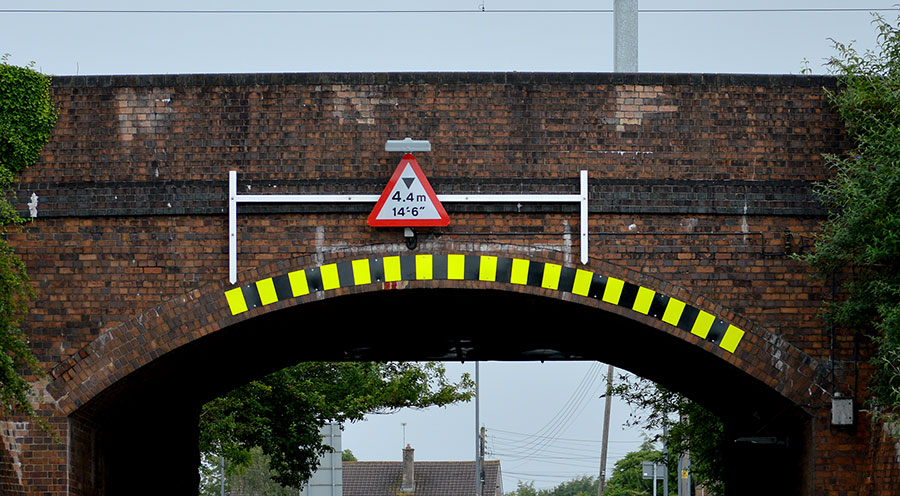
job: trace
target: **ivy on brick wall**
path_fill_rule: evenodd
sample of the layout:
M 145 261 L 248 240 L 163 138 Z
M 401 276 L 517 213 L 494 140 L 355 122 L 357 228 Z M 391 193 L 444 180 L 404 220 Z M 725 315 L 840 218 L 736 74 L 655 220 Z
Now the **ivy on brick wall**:
M 50 79 L 29 67 L 19 67 L 7 63 L 7 54 L 0 61 L 0 170 L 2 185 L 9 186 L 12 182 L 15 174 L 36 162 L 43 146 L 47 143 L 56 120 L 56 112 L 50 97 Z
M 873 361 L 878 375 L 873 387 L 874 411 L 897 418 L 900 411 L 900 28 L 877 16 L 874 23 L 878 31 L 879 51 L 860 53 L 851 45 L 835 43 L 837 54 L 828 63 L 839 79 L 839 87 L 828 96 L 842 118 L 854 148 L 847 154 L 825 157 L 833 173 L 832 179 L 821 185 L 819 191 L 830 212 L 816 243 L 816 251 L 801 257 L 825 277 L 837 277 L 847 298 L 826 304 L 825 316 L 832 324 L 866 333 L 873 339 L 877 349 Z
M 31 68 L 9 65 L 5 55 L 0 61 L 0 193 L 0 242 L 0 414 L 7 415 L 16 411 L 32 416 L 34 412 L 28 397 L 32 387 L 25 376 L 40 372 L 39 366 L 20 327 L 21 321 L 26 316 L 28 302 L 33 295 L 23 264 L 6 240 L 6 226 L 22 221 L 7 199 L 17 172 L 35 163 L 42 148 L 47 142 L 56 119 L 56 112 L 50 97 L 49 79 Z

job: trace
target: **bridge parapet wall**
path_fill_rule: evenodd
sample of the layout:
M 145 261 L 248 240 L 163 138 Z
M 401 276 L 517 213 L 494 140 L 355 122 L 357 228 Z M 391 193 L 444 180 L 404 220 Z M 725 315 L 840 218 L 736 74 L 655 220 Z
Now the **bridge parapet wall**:
M 225 267 L 227 170 L 238 170 L 241 193 L 380 193 L 399 157 L 383 151 L 384 140 L 409 136 L 430 139 L 435 150 L 418 158 L 438 193 L 574 193 L 580 169 L 590 171 L 591 255 L 691 287 L 738 312 L 750 314 L 815 357 L 825 350 L 814 314 L 821 289 L 809 283 L 801 266 L 785 257 L 785 238 L 792 250 L 807 249 L 821 211 L 812 192 L 813 182 L 826 176 L 821 154 L 841 152 L 845 145 L 837 119 L 827 106 L 822 88 L 835 85 L 830 78 L 782 76 L 567 74 L 298 74 L 71 77 L 54 79 L 54 94 L 60 109 L 59 124 L 38 165 L 22 174 L 18 206 L 27 216 L 32 193 L 38 197 L 36 221 L 11 237 L 25 257 L 39 296 L 30 324 L 40 356 L 48 363 L 58 362 L 141 309 L 220 278 Z M 241 206 L 239 259 L 242 267 L 349 245 L 381 244 L 399 239 L 394 230 L 368 228 L 363 221 L 369 205 Z M 577 207 L 564 205 L 448 204 L 453 224 L 423 234 L 469 240 L 541 244 L 569 252 L 577 247 L 570 234 L 577 230 Z

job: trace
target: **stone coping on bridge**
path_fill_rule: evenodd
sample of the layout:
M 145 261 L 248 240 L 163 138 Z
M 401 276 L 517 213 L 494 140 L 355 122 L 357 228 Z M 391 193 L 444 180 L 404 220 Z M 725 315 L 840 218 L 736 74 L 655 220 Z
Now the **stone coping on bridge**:
M 320 84 L 435 84 L 448 83 L 497 84 L 577 84 L 692 85 L 786 86 L 807 87 L 834 87 L 838 84 L 835 76 L 813 75 L 680 73 L 531 72 L 346 72 L 342 73 L 238 73 L 232 74 L 116 75 L 60 76 L 53 77 L 52 85 L 59 87 L 161 87 L 196 86 L 213 87 L 218 86 Z

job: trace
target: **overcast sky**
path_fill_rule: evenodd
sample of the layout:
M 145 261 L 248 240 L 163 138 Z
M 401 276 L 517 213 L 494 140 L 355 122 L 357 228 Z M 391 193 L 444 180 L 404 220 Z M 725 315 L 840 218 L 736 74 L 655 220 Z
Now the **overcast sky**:
M 271 1 L 80 1 L 0 0 L 0 53 L 10 53 L 9 62 L 24 65 L 33 60 L 40 71 L 55 75 L 369 71 L 612 71 L 612 0 L 584 1 L 569 0 Z M 895 0 L 793 1 L 711 1 L 641 0 L 639 22 L 639 68 L 645 72 L 673 72 L 799 74 L 805 65 L 815 74 L 827 73 L 824 63 L 833 53 L 831 38 L 867 49 L 875 47 L 870 10 L 881 9 L 887 19 L 896 19 Z M 483 363 L 481 368 L 482 422 L 488 431 L 488 452 L 501 459 L 505 491 L 513 490 L 518 479 L 535 481 L 537 487 L 549 487 L 580 474 L 598 474 L 603 377 L 606 368 L 593 363 Z M 380 416 L 346 428 L 343 444 L 363 460 L 400 460 L 404 439 L 415 448 L 417 460 L 470 460 L 474 452 L 474 412 L 471 404 L 439 410 Z M 642 442 L 640 430 L 622 428 L 630 410 L 619 402 L 614 404 L 609 465 Z M 472 363 L 450 365 L 451 373 L 474 372 Z M 559 438 L 551 443 L 530 433 Z M 154 12 L 95 12 L 126 9 Z M 233 10 L 228 13 L 211 13 L 207 10 Z
M 33 60 L 43 72 L 59 75 L 86 74 L 362 71 L 612 71 L 612 0 L 442 0 L 220 1 L 156 1 L 0 0 L 0 51 L 12 54 L 11 61 L 23 65 Z M 897 0 L 800 0 L 710 1 L 643 0 L 640 4 L 640 70 L 656 72 L 798 73 L 805 58 L 814 72 L 824 73 L 823 61 L 832 54 L 829 38 L 845 41 L 858 40 L 864 48 L 874 45 L 868 9 L 890 9 Z M 140 13 L 71 11 L 106 9 L 146 10 Z M 783 11 L 714 11 L 710 9 L 779 9 Z M 806 11 L 810 9 L 852 8 L 864 11 Z M 213 14 L 208 10 L 236 10 L 244 12 Z M 18 9 L 43 10 L 31 13 L 13 12 Z M 195 11 L 191 13 L 159 12 L 168 10 Z M 348 13 L 309 13 L 324 10 Z

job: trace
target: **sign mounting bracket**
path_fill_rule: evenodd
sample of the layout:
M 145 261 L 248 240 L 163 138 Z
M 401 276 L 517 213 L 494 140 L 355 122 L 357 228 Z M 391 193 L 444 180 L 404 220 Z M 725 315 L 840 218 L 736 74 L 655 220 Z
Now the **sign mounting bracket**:
M 350 195 L 287 195 L 283 194 L 243 195 L 237 194 L 237 171 L 229 171 L 229 283 L 233 284 L 237 282 L 237 204 L 242 203 L 377 203 L 381 195 L 354 194 Z M 580 170 L 580 192 L 576 194 L 460 194 L 436 195 L 441 203 L 580 203 L 580 260 L 583 265 L 588 263 L 588 170 Z

